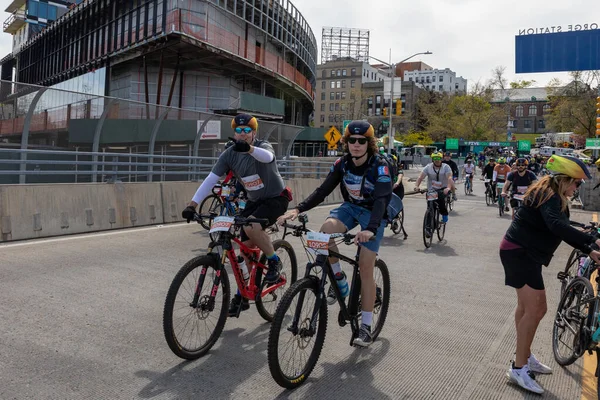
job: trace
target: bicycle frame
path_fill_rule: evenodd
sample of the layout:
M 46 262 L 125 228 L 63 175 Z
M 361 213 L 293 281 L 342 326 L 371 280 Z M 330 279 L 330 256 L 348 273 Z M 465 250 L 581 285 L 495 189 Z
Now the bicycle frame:
M 340 318 L 337 319 L 341 326 L 344 326 L 347 321 L 351 323 L 352 336 L 350 342 L 351 346 L 359 330 L 358 318 L 361 317 L 358 308 L 358 300 L 360 293 L 360 275 L 358 261 L 360 253 L 360 246 L 354 260 L 344 255 L 329 249 L 329 255 L 318 255 L 314 263 L 308 263 L 305 272 L 305 278 L 317 279 L 317 277 L 311 274 L 311 269 L 320 267 L 324 273 L 322 273 L 319 279 L 319 289 L 322 295 L 317 297 L 310 320 L 310 333 L 314 334 L 316 331 L 317 320 L 322 302 L 325 301 L 325 286 L 328 278 L 336 296 L 337 301 L 340 306 Z M 330 266 L 329 257 L 334 257 L 346 262 L 353 266 L 352 283 L 350 289 L 348 307 L 338 288 L 333 271 Z M 293 334 L 299 334 L 299 329 L 298 325 L 305 294 L 303 291 L 300 295 L 292 323 L 289 329 Z M 303 244 L 305 244 L 303 236 L 301 238 Z
M 214 304 L 214 300 L 220 284 L 220 279 L 221 271 L 224 267 L 226 258 L 230 262 L 237 285 L 241 295 L 245 298 L 253 300 L 258 296 L 263 297 L 267 294 L 274 291 L 288 282 L 283 274 L 278 282 L 262 289 L 260 285 L 263 270 L 269 268 L 258 260 L 262 251 L 257 247 L 251 248 L 247 246 L 230 232 L 223 232 L 221 238 L 216 242 L 211 243 L 207 253 L 220 256 L 217 263 L 217 268 L 210 296 L 210 307 L 212 311 Z M 237 260 L 237 256 L 233 247 L 232 241 L 236 243 L 240 248 L 241 253 L 246 257 L 250 277 L 247 287 Z M 194 298 L 194 304 L 197 304 L 197 298 L 204 282 L 207 267 L 202 268 Z M 219 245 L 223 250 L 223 254 L 219 253 L 218 249 Z

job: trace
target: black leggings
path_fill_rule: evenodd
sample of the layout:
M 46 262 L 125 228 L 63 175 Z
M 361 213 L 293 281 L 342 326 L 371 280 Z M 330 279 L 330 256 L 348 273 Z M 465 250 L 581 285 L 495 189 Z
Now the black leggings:
M 404 188 L 403 183 L 400 183 L 393 191 L 393 193 L 397 195 L 400 199 L 403 199 L 405 191 Z

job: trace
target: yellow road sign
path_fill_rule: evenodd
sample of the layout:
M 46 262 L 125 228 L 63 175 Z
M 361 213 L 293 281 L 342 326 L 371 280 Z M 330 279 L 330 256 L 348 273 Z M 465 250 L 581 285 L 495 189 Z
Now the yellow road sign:
M 324 137 L 327 142 L 332 146 L 336 144 L 341 138 L 341 133 L 336 129 L 337 128 L 333 126 L 325 133 Z

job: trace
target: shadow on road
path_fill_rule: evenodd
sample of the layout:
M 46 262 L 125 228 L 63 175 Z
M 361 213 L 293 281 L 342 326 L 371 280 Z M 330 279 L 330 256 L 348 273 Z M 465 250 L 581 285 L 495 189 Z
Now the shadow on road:
M 385 338 L 378 338 L 368 349 L 355 349 L 347 360 L 340 363 L 335 363 L 322 362 L 321 365 L 324 369 L 323 376 L 328 378 L 324 380 L 310 377 L 301 387 L 293 391 L 284 391 L 274 399 L 279 399 L 298 398 L 298 391 L 302 391 L 301 397 L 308 399 L 331 398 L 357 398 L 357 394 L 362 399 L 392 399 L 373 386 L 374 377 L 373 372 L 376 366 L 387 354 L 391 343 Z M 323 354 L 319 360 L 323 360 Z
M 418 252 L 428 254 L 434 254 L 441 257 L 448 257 L 459 256 L 452 247 L 446 246 L 447 242 L 444 238 L 444 240 L 440 242 L 434 242 L 430 248 L 426 249 L 420 249 L 416 251 Z
M 230 330 L 224 330 L 216 346 L 206 355 L 200 359 L 192 361 L 183 361 L 163 372 L 159 371 L 140 370 L 135 373 L 136 376 L 148 379 L 149 383 L 141 389 L 138 395 L 142 398 L 153 398 L 167 393 L 174 398 L 224 398 L 229 396 L 237 386 L 241 385 L 266 364 L 266 350 L 270 324 L 264 323 L 250 331 L 237 327 Z

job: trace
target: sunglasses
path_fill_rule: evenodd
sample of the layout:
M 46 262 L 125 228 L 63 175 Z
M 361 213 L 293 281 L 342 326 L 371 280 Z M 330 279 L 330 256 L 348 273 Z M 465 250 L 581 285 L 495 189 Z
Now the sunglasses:
M 253 130 L 252 128 L 248 127 L 240 128 L 242 127 L 237 127 L 236 126 L 235 131 L 237 134 L 241 134 L 243 133 L 248 134 L 252 132 Z
M 366 144 L 368 140 L 368 139 L 363 137 L 359 138 L 353 137 L 349 137 L 348 139 L 348 143 L 353 144 L 354 144 L 357 142 L 362 145 Z
M 575 184 L 578 189 L 584 182 L 584 180 L 578 180 L 580 181 L 575 181 Z

